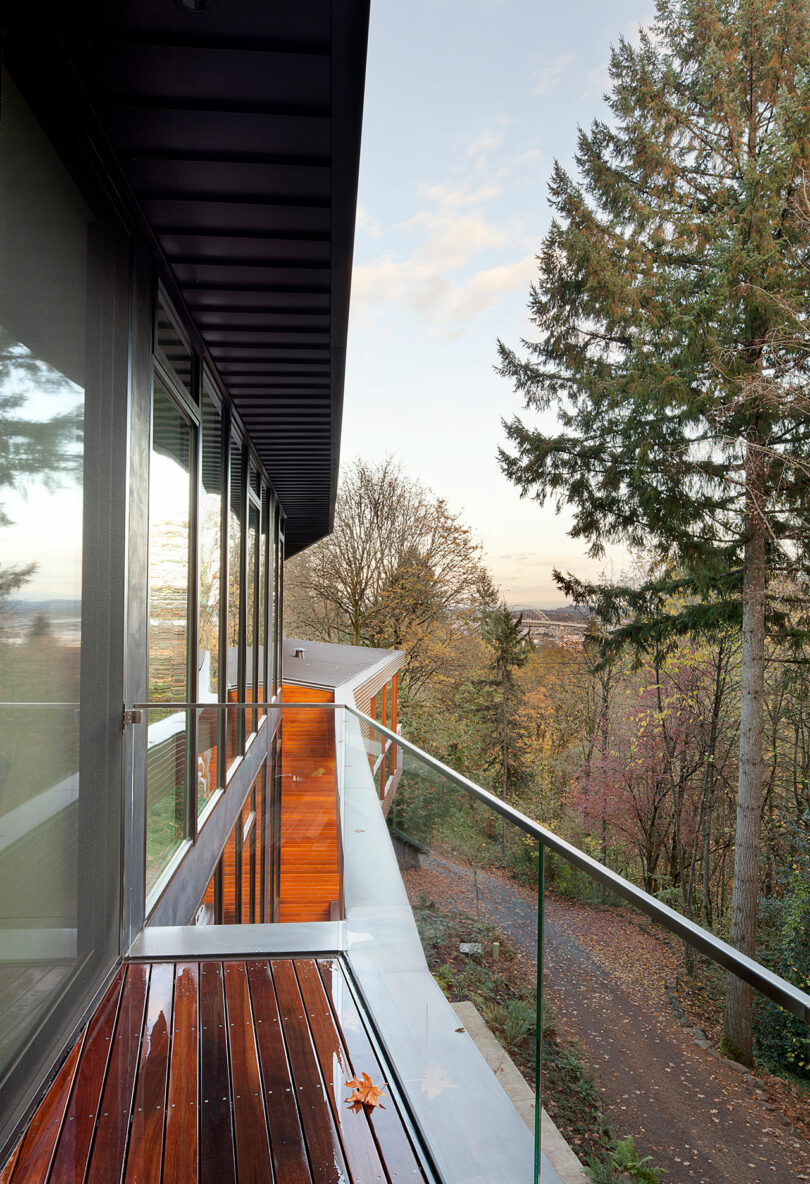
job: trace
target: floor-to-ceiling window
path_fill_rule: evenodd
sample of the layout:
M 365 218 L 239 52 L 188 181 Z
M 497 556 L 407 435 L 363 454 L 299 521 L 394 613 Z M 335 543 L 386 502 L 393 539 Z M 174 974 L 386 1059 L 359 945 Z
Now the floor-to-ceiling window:
M 199 539 L 199 625 L 198 648 L 198 701 L 214 703 L 221 700 L 222 596 L 223 468 L 223 427 L 220 407 L 210 382 L 205 378 L 201 397 L 202 465 L 198 519 Z M 224 730 L 224 714 L 216 708 L 198 713 L 197 814 L 202 814 L 218 788 L 224 784 L 224 769 L 220 760 Z
M 119 793 L 98 770 L 111 741 L 104 663 L 116 638 L 106 634 L 106 604 L 116 592 L 107 585 L 99 598 L 97 516 L 101 475 L 111 459 L 97 445 L 98 416 L 126 394 L 111 376 L 115 333 L 126 338 L 127 316 L 114 270 L 121 265 L 123 291 L 128 293 L 124 237 L 89 206 L 5 69 L 0 74 L 0 1129 L 20 1102 L 21 1051 L 35 1069 L 38 1049 L 57 1039 L 118 953 Z
M 244 560 L 243 529 L 245 506 L 243 447 L 240 438 L 233 436 L 230 443 L 230 487 L 228 533 L 228 579 L 226 679 L 228 700 L 237 703 L 244 692 L 244 652 L 242 640 L 243 610 L 243 570 Z M 227 754 L 229 769 L 244 747 L 244 712 L 240 709 L 228 710 L 227 729 Z
M 257 615 L 259 599 L 258 590 L 259 564 L 258 554 L 259 542 L 259 508 L 258 501 L 252 487 L 249 492 L 247 546 L 246 583 L 246 654 L 245 658 L 246 678 L 246 701 L 253 702 L 258 701 L 257 640 Z M 255 732 L 257 725 L 257 713 L 255 709 L 247 713 L 247 728 L 250 733 Z
M 149 699 L 151 703 L 188 703 L 192 691 L 190 657 L 191 603 L 190 562 L 191 554 L 195 428 L 170 392 L 167 380 L 157 370 L 154 381 L 150 464 L 149 537 L 149 625 L 148 658 Z M 146 862 L 147 893 L 153 888 L 188 835 L 191 725 L 190 711 L 169 707 L 151 712 L 148 720 Z
M 266 711 L 241 704 L 263 702 L 276 680 L 267 660 L 278 661 L 279 513 L 269 482 L 221 387 L 183 331 L 182 324 L 162 295 L 156 318 L 149 468 L 148 609 L 148 692 L 145 795 L 145 880 L 147 917 L 160 916 L 170 886 L 223 798 L 232 805 L 242 794 L 242 779 L 256 777 L 256 743 L 266 722 Z M 255 885 L 266 880 L 270 863 L 264 842 L 266 810 L 253 833 L 257 862 L 248 880 Z M 267 912 L 266 892 L 259 891 L 259 903 Z M 265 751 L 266 735 L 258 742 L 259 755 Z M 250 749 L 249 767 L 240 773 Z

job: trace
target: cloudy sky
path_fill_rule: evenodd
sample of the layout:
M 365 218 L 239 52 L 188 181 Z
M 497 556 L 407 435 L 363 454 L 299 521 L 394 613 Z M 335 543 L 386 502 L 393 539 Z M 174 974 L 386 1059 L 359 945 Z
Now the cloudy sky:
M 567 536 L 568 516 L 520 499 L 499 470 L 494 454 L 504 435 L 499 421 L 521 409 L 510 384 L 493 372 L 498 337 L 513 346 L 530 333 L 525 307 L 537 252 L 550 219 L 545 193 L 554 158 L 570 165 L 578 127 L 604 115 L 609 47 L 621 34 L 633 38 L 652 14 L 653 0 L 374 0 L 372 8 L 342 450 L 344 464 L 357 454 L 369 459 L 390 452 L 460 513 L 482 541 L 494 577 L 511 603 L 548 605 L 562 602 L 550 578 L 554 565 L 586 575 L 621 569 L 627 557 L 615 548 L 607 561 L 590 560 L 582 543 Z

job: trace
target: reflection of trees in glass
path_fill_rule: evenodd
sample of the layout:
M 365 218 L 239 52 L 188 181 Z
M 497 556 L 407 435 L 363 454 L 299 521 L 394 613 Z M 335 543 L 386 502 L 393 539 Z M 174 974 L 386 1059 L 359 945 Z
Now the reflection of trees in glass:
M 237 647 L 239 642 L 240 575 L 242 530 L 240 521 L 236 515 L 232 513 L 229 540 L 228 604 L 228 647 Z
M 247 646 L 252 648 L 254 641 L 254 631 L 256 584 L 256 557 L 258 530 L 258 513 L 255 508 L 251 505 L 249 519 L 246 585 L 246 630 Z
M 0 566 L 0 605 L 28 581 L 36 569 L 36 564 L 32 563 L 27 565 L 15 567 L 5 566 Z M 2 507 L 0 507 L 0 514 L 2 514 Z M 0 522 L 0 525 L 8 524 Z
M 216 692 L 218 687 L 220 619 L 220 595 L 221 498 L 218 494 L 213 495 L 204 495 L 201 506 L 200 537 L 200 597 L 199 648 L 201 652 L 207 651 L 210 656 L 210 685 L 199 689 Z
M 150 698 L 155 701 L 185 701 L 187 684 L 188 570 L 189 539 L 188 524 L 186 520 L 154 523 L 150 536 L 150 593 L 149 668 Z
M 0 499 L 7 490 L 23 493 L 31 482 L 50 490 L 62 488 L 82 478 L 83 402 L 81 389 L 46 363 L 34 357 L 26 346 L 15 340 L 0 325 Z M 0 603 L 6 600 L 29 580 L 36 570 L 36 563 L 14 566 L 0 563 Z M 51 416 L 33 415 L 35 404 L 48 397 L 60 398 L 64 409 Z M 13 524 L 0 500 L 0 528 Z

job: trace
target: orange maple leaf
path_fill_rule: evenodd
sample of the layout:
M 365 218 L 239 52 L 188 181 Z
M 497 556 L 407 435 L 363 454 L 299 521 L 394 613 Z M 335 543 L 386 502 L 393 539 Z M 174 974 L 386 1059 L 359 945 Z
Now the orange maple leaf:
M 368 1074 L 364 1072 L 361 1079 L 356 1077 L 345 1083 L 345 1087 L 354 1091 L 346 1101 L 350 1109 L 357 1113 L 364 1109 L 370 1110 L 376 1107 L 385 1108 L 379 1100 L 385 1086 L 384 1082 L 382 1086 L 375 1086 Z

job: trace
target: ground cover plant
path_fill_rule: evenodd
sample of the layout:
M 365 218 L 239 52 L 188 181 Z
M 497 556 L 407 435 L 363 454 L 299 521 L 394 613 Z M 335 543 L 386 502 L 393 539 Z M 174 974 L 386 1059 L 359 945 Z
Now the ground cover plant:
M 493 925 L 464 911 L 440 906 L 423 894 L 413 903 L 416 922 L 431 973 L 451 1002 L 472 1001 L 532 1087 L 536 1080 L 536 987 L 534 970 Z M 594 1180 L 637 1180 L 644 1184 L 657 1184 L 650 1162 L 639 1159 L 631 1136 L 618 1140 L 609 1118 L 602 1113 L 598 1091 L 577 1043 L 567 1039 L 559 1032 L 553 1007 L 548 1003 L 544 1009 L 542 1041 L 543 1105 L 575 1152 L 597 1173 Z M 463 942 L 481 945 L 481 954 L 465 954 L 458 949 Z M 499 943 L 498 958 L 492 956 L 492 942 Z

